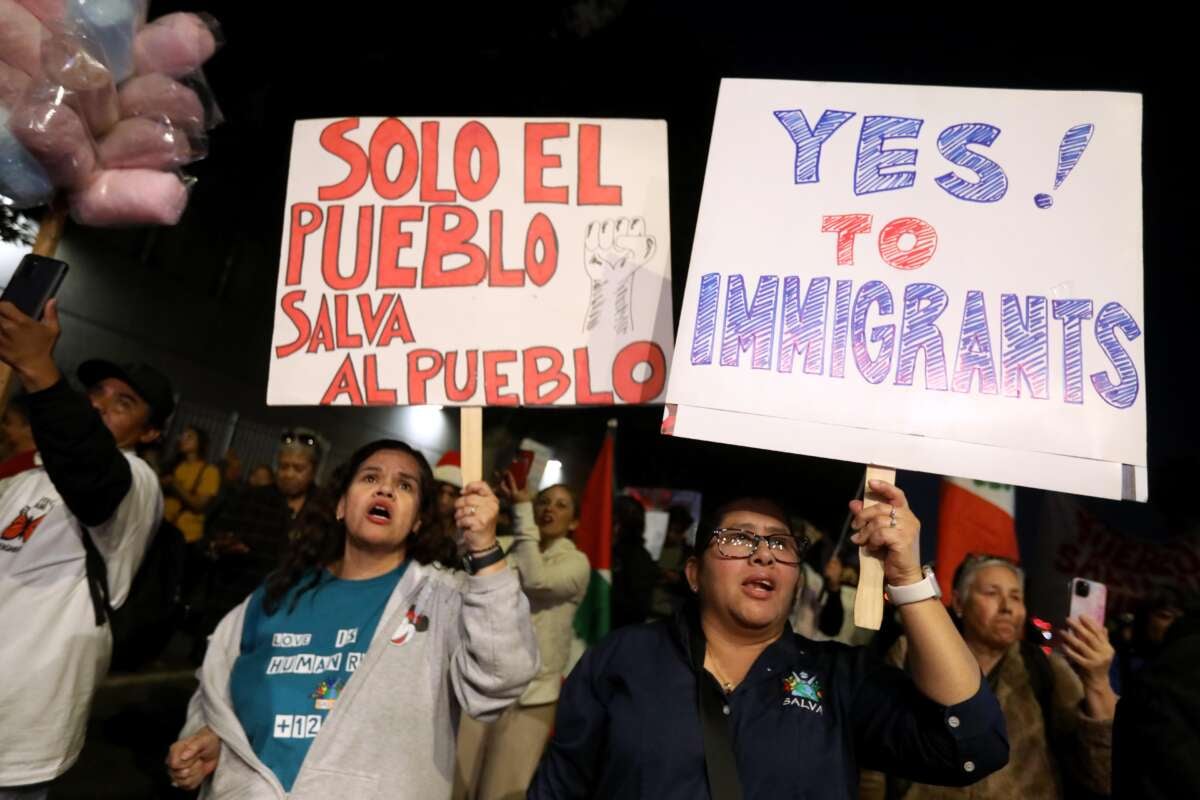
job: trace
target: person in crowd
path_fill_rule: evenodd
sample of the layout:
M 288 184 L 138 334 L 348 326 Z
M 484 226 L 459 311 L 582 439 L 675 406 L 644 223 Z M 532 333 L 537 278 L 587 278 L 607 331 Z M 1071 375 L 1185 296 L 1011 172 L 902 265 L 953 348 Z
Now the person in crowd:
M 247 485 L 252 488 L 260 488 L 272 485 L 275 481 L 275 475 L 270 465 L 266 464 L 259 464 L 252 469 L 247 478 Z
M 438 461 L 433 472 L 435 483 L 435 521 L 447 535 L 451 535 L 457 530 L 454 524 L 455 504 L 463 487 L 463 479 L 459 451 L 447 451 Z
M 816 527 L 802 519 L 794 519 L 791 524 L 810 541 L 822 543 L 822 547 L 810 547 L 801 565 L 802 581 L 789 620 L 794 630 L 806 638 L 817 640 L 837 639 L 842 630 L 845 619 L 841 593 L 841 576 L 843 567 L 826 538 Z
M 1165 586 L 1157 589 L 1139 603 L 1128 625 L 1124 626 L 1117 638 L 1117 679 L 1122 686 L 1130 682 L 1141 669 L 1156 658 L 1163 646 L 1167 630 L 1183 613 L 1183 603 L 1180 593 L 1171 587 Z
M 1113 797 L 1143 800 L 1170 800 L 1200 796 L 1200 673 L 1200 603 L 1175 600 L 1179 614 L 1162 626 L 1160 647 L 1152 661 L 1129 680 L 1126 690 L 1117 705 L 1113 730 Z
M 329 513 L 328 504 L 321 502 L 315 480 L 321 457 L 320 439 L 316 432 L 305 428 L 293 428 L 282 432 L 276 456 L 277 469 L 274 482 L 267 486 L 246 489 L 211 521 L 212 549 L 215 560 L 212 585 L 204 615 L 206 633 L 211 631 L 216 622 L 258 586 L 266 576 L 279 565 L 288 549 L 289 534 L 302 510 L 314 505 L 313 513 Z
M 214 537 L 212 523 L 214 519 L 219 519 L 246 487 L 242 482 L 243 474 L 243 465 L 240 457 L 234 449 L 228 449 L 223 458 L 216 464 L 220 477 L 220 485 L 217 495 L 210 504 L 205 515 L 205 538 L 210 544 Z
M 0 697 L 0 797 L 28 800 L 48 797 L 51 783 L 74 764 L 81 750 L 94 692 L 107 671 L 113 649 L 106 608 L 120 608 L 161 518 L 163 501 L 157 474 L 134 453 L 136 446 L 159 439 L 174 406 L 172 386 L 160 372 L 146 365 L 119 366 L 103 359 L 86 361 L 76 371 L 87 395 L 72 390 L 51 357 L 60 329 L 55 301 L 49 302 L 41 321 L 29 318 L 9 302 L 0 303 L 0 359 L 11 368 L 27 394 L 29 420 L 39 447 L 40 464 L 0 483 L 0 606 L 3 610 Z
M 920 524 L 900 489 L 874 480 L 870 489 L 886 501 L 868 508 L 852 500 L 854 541 L 882 559 L 891 602 L 899 604 L 912 645 L 912 675 L 871 661 L 863 648 L 807 640 L 791 631 L 787 621 L 797 588 L 806 542 L 789 528 L 788 516 L 774 501 L 743 498 L 725 505 L 698 532 L 696 550 L 685 571 L 694 600 L 673 620 L 619 629 L 585 655 L 564 684 L 552 739 L 529 790 L 532 800 L 590 797 L 739 798 L 855 798 L 860 765 L 883 768 L 927 782 L 968 785 L 1004 766 L 1008 755 L 1003 716 L 973 657 L 937 596 L 936 585 L 914 556 Z
M 658 579 L 658 567 L 644 545 L 645 508 L 637 499 L 627 496 L 615 499 L 613 520 L 612 599 L 612 628 L 645 622 L 649 616 L 653 591 Z
M 463 489 L 463 481 L 459 451 L 447 451 L 439 460 L 433 471 L 435 500 L 431 532 L 435 535 L 431 542 L 435 549 L 434 560 L 450 568 L 456 568 L 459 564 L 460 535 L 455 520 L 455 504 Z
M 961 625 L 963 636 L 999 702 L 1007 724 L 1011 750 L 1010 763 L 966 792 L 941 787 L 892 781 L 888 793 L 907 800 L 931 798 L 1063 798 L 1066 786 L 1077 784 L 1087 791 L 1108 796 L 1111 786 L 1112 727 L 1117 698 L 1110 686 L 1108 675 L 1114 652 L 1104 629 L 1088 618 L 1068 619 L 1062 637 L 1062 654 L 1047 655 L 1023 638 L 1026 615 L 1023 570 L 1008 559 L 986 555 L 969 556 L 958 568 L 954 579 L 953 610 Z M 911 662 L 911 634 L 896 641 L 887 659 L 897 665 Z M 873 787 L 869 796 L 883 796 L 883 781 L 874 776 L 863 784 Z
M 357 450 L 340 478 L 334 522 L 307 514 L 282 566 L 223 620 L 214 634 L 180 739 L 171 746 L 166 764 L 175 785 L 192 790 L 207 780 L 211 798 L 288 797 L 297 800 L 446 797 L 450 793 L 455 751 L 454 734 L 461 712 L 492 720 L 521 695 L 538 669 L 537 646 L 526 599 L 495 538 L 496 496 L 484 482 L 469 483 L 456 503 L 456 521 L 468 550 L 464 573 L 429 565 L 426 549 L 433 504 L 433 478 L 426 458 L 403 442 L 379 439 Z
M 29 401 L 25 394 L 18 394 L 10 398 L 0 421 L 0 438 L 7 454 L 5 460 L 0 463 L 0 480 L 34 468 L 36 464 L 36 447 L 29 415 Z
M 221 474 L 217 467 L 207 461 L 208 449 L 208 433 L 198 426 L 186 426 L 177 440 L 177 455 L 174 466 L 161 480 L 165 497 L 164 518 L 173 524 L 183 533 L 185 541 L 190 544 L 196 543 L 203 539 L 205 531 L 205 515 L 221 489 Z
M 500 494 L 511 500 L 516 530 L 508 554 L 508 563 L 517 571 L 523 591 L 528 598 L 541 661 L 538 675 L 518 700 L 491 726 L 464 718 L 459 738 L 460 780 L 454 795 L 482 800 L 505 800 L 523 797 L 548 739 L 570 651 L 574 615 L 584 597 L 590 577 L 590 563 L 569 538 L 578 525 L 580 511 L 575 494 L 566 485 L 554 485 L 538 493 L 535 501 L 529 488 L 519 487 L 512 473 L 505 473 Z
M 658 577 L 652 595 L 650 617 L 658 619 L 666 619 L 672 617 L 682 604 L 687 595 L 687 585 L 683 570 L 687 555 L 687 534 L 694 521 L 691 512 L 683 505 L 674 505 L 668 511 L 668 522 L 663 544 L 657 563 Z

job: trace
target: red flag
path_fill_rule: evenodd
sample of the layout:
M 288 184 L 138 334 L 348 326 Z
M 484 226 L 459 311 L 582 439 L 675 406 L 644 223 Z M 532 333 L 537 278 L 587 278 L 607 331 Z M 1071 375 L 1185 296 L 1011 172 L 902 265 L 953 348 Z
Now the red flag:
M 957 478 L 945 477 L 942 482 L 939 508 L 936 577 L 943 591 L 943 602 L 948 605 L 952 598 L 952 583 L 954 572 L 968 554 L 975 553 L 997 555 L 1017 561 L 1019 557 L 1015 527 L 1015 494 L 1012 486 Z
M 615 421 L 610 421 L 608 431 L 581 498 L 581 511 L 579 524 L 574 535 L 574 543 L 588 558 L 592 567 L 592 575 L 586 595 L 576 614 L 574 625 L 577 637 L 587 646 L 606 635 L 611 626 L 610 606 L 614 480 L 614 435 Z

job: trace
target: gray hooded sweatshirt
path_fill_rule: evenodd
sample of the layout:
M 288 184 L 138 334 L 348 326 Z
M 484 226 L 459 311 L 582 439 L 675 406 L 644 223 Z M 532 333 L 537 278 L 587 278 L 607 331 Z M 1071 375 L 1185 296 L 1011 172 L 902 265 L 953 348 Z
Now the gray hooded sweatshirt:
M 200 685 L 192 699 L 181 739 L 208 725 L 222 741 L 218 767 L 202 787 L 201 800 L 372 800 L 376 798 L 447 798 L 451 794 L 458 722 L 461 711 L 486 722 L 494 719 L 521 694 L 539 669 L 539 657 L 527 600 L 512 569 L 481 577 L 414 563 L 408 567 L 389 600 L 362 664 L 357 668 L 314 739 L 290 793 L 285 793 L 274 773 L 257 758 L 234 711 L 230 693 L 230 677 L 239 652 L 246 601 L 229 613 L 215 630 L 199 675 Z M 412 625 L 406 616 L 411 606 L 429 621 L 426 629 Z

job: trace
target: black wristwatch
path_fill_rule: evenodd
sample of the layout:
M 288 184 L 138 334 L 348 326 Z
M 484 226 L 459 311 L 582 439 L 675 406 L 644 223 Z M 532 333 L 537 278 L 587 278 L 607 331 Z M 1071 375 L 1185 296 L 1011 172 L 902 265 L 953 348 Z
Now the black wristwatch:
M 462 564 L 465 571 L 472 575 L 487 567 L 497 563 L 504 559 L 506 554 L 498 543 L 482 551 L 473 553 L 469 551 L 462 556 Z

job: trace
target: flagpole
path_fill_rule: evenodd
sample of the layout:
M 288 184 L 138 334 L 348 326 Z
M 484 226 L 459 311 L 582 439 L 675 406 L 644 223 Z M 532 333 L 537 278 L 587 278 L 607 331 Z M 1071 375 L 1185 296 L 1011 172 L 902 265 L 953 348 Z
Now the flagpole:
M 613 497 L 609 499 L 614 502 L 619 493 L 618 487 L 620 483 L 618 479 L 617 468 L 618 460 L 617 433 L 619 426 L 619 421 L 616 417 L 607 419 L 607 424 L 605 436 L 612 438 L 612 475 Z

